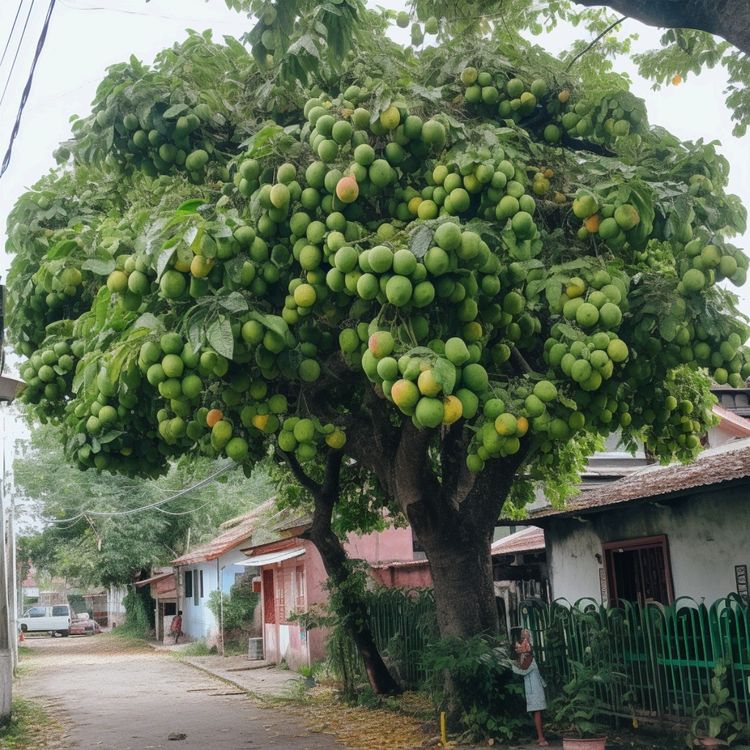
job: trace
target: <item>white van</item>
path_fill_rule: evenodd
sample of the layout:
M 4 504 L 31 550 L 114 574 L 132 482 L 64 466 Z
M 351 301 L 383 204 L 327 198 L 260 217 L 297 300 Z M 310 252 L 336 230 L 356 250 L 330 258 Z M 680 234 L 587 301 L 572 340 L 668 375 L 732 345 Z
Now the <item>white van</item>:
M 53 635 L 57 633 L 65 637 L 69 635 L 72 613 L 70 606 L 66 604 L 56 604 L 58 605 L 38 606 L 30 607 L 19 620 L 21 632 L 48 632 Z

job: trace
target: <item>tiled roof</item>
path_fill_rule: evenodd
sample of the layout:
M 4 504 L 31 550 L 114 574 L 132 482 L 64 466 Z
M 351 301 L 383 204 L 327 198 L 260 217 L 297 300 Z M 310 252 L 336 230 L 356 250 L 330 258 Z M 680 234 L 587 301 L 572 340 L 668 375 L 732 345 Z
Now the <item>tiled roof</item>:
M 275 504 L 275 499 L 271 498 L 244 515 L 231 520 L 222 524 L 221 528 L 225 528 L 230 524 L 226 531 L 208 542 L 173 560 L 172 564 L 176 566 L 182 566 L 216 559 L 241 544 L 246 543 L 256 530 L 263 525 L 264 518 L 273 508 Z
M 429 565 L 429 561 L 426 559 L 402 560 L 395 560 L 370 564 L 370 568 L 377 569 L 404 568 L 425 566 Z
M 493 556 L 511 554 L 541 550 L 545 550 L 545 541 L 544 532 L 541 528 L 534 526 L 529 527 L 509 535 L 494 542 L 491 546 L 491 553 Z
M 681 494 L 692 489 L 714 485 L 750 477 L 750 437 L 729 442 L 716 448 L 709 449 L 700 454 L 693 463 L 646 467 L 624 478 L 604 486 L 598 486 L 583 492 L 560 509 L 546 507 L 530 513 L 526 520 L 532 523 L 541 522 L 547 517 L 574 515 L 593 512 L 603 508 L 643 499 Z

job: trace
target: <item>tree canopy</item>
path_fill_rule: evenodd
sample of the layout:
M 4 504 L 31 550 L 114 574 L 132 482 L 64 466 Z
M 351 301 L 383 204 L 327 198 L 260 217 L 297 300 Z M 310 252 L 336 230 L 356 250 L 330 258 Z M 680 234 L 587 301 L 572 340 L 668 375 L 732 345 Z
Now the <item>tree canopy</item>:
M 229 457 L 248 469 L 270 454 L 285 466 L 316 504 L 311 535 L 336 583 L 346 582 L 345 555 L 330 526 L 335 515 L 360 528 L 387 507 L 407 517 L 430 559 L 442 634 L 467 635 L 497 628 L 488 546 L 500 511 L 520 513 L 540 482 L 554 501 L 570 493 L 582 464 L 603 437 L 617 430 L 628 447 L 641 442 L 662 461 L 692 459 L 712 421 L 710 379 L 739 386 L 750 374 L 744 342 L 749 331 L 725 283 L 744 284 L 749 260 L 730 240 L 745 229 L 746 211 L 726 189 L 729 166 L 711 142 L 685 143 L 649 123 L 643 104 L 597 52 L 599 64 L 571 68 L 500 24 L 452 35 L 433 17 L 413 29 L 414 45 L 403 49 L 385 37 L 387 23 L 410 24 L 410 17 L 368 13 L 353 1 L 301 7 L 301 15 L 284 20 L 287 4 L 266 5 L 250 38 L 253 53 L 232 39 L 218 45 L 202 34 L 161 53 L 152 67 L 133 59 L 111 69 L 97 91 L 91 115 L 74 121 L 73 138 L 58 151 L 60 167 L 20 198 L 9 219 L 11 338 L 24 356 L 25 400 L 39 417 L 60 424 L 68 457 L 80 467 L 133 475 L 158 475 L 178 456 Z M 327 31 L 345 22 L 358 28 L 356 45 Z M 418 49 L 426 32 L 440 42 Z

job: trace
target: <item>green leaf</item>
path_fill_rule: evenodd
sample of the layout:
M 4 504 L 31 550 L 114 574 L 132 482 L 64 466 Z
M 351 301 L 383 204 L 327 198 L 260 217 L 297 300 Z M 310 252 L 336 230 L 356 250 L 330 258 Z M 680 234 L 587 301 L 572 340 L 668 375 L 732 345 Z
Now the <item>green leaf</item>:
M 447 396 L 451 394 L 455 385 L 456 379 L 456 368 L 450 361 L 440 356 L 433 364 L 433 373 L 437 382 L 441 385 L 444 392 Z
M 111 272 L 115 270 L 116 265 L 114 259 L 105 260 L 94 258 L 90 258 L 81 265 L 81 271 L 89 271 L 100 276 L 108 276 Z
M 131 327 L 133 331 L 142 328 L 149 329 L 155 331 L 164 329 L 164 327 L 160 320 L 151 313 L 149 312 L 143 312 L 134 322 Z
M 165 119 L 175 119 L 180 116 L 188 112 L 189 108 L 185 103 L 181 103 L 173 105 L 166 110 L 161 116 Z
M 409 246 L 410 251 L 418 258 L 423 258 L 431 246 L 434 234 L 433 229 L 424 224 L 417 227 L 410 235 Z
M 46 255 L 49 260 L 65 257 L 78 248 L 78 243 L 74 240 L 64 240 L 57 243 L 49 249 Z
M 218 319 L 211 323 L 206 332 L 206 339 L 216 352 L 229 359 L 233 358 L 234 346 L 234 340 L 229 319 L 221 315 Z
M 248 303 L 241 293 L 237 292 L 231 292 L 228 296 L 218 298 L 219 305 L 229 312 L 234 313 L 243 313 L 248 311 Z
M 279 316 L 260 313 L 256 311 L 252 311 L 249 315 L 250 318 L 259 322 L 272 331 L 286 340 L 290 333 L 288 325 L 284 319 Z

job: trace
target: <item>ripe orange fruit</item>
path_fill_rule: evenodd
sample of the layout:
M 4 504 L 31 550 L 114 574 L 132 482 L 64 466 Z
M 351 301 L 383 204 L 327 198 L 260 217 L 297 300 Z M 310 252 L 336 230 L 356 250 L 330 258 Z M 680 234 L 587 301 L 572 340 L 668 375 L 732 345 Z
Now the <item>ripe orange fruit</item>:
M 208 413 L 206 417 L 206 423 L 209 428 L 213 428 L 215 424 L 223 419 L 223 412 L 219 409 L 211 409 Z
M 673 76 L 672 80 L 672 84 L 676 86 L 681 84 L 683 80 L 682 76 L 678 74 L 677 74 Z
M 357 198 L 359 194 L 359 187 L 356 179 L 352 176 L 343 176 L 338 182 L 336 186 L 336 194 L 340 201 L 347 204 L 353 203 Z
M 593 234 L 598 232 L 601 219 L 600 215 L 597 213 L 587 218 L 584 222 L 584 226 L 589 232 Z

